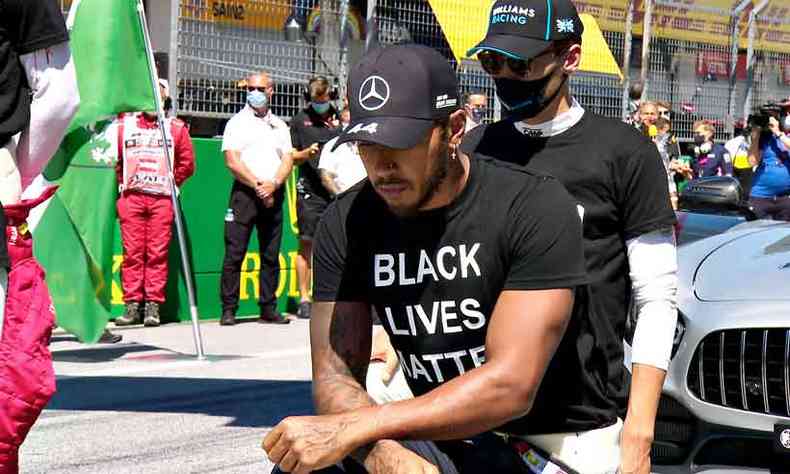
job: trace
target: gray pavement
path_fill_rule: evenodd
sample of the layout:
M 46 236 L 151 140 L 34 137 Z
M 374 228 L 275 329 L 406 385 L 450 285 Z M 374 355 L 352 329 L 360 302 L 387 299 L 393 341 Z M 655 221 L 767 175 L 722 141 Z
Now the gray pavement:
M 297 320 L 286 326 L 261 325 L 254 322 L 246 322 L 233 327 L 220 327 L 215 321 L 201 324 L 208 360 L 196 361 L 190 324 L 171 324 L 156 328 L 135 328 L 113 329 L 125 337 L 121 343 L 113 345 L 82 345 L 66 333 L 56 332 L 51 345 L 57 378 L 57 393 L 30 433 L 21 450 L 21 473 L 268 473 L 271 468 L 260 445 L 265 433 L 286 415 L 311 413 L 308 322 Z
M 85 345 L 61 331 L 55 333 L 51 346 L 57 378 L 57 393 L 32 429 L 21 449 L 20 462 L 22 473 L 114 473 L 269 473 L 272 467 L 259 445 L 271 427 L 286 416 L 312 414 L 308 322 L 296 319 L 286 326 L 261 325 L 250 320 L 233 327 L 220 327 L 215 321 L 201 324 L 207 359 L 202 361 L 195 360 L 191 324 L 171 324 L 156 328 L 133 327 L 112 330 L 124 336 L 122 343 Z M 680 472 L 664 466 L 658 472 Z

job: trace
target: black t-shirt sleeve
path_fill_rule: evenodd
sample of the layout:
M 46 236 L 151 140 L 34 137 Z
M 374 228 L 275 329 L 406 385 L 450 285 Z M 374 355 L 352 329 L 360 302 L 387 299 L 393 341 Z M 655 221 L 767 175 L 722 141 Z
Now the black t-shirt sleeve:
M 553 178 L 541 177 L 535 188 L 521 193 L 514 202 L 508 217 L 508 226 L 506 236 L 508 240 L 510 265 L 506 278 L 504 290 L 527 290 L 561 288 L 572 288 L 587 283 L 584 261 L 581 218 L 575 202 L 561 184 Z
M 68 40 L 68 34 L 63 16 L 57 0 L 5 0 L 5 6 L 2 10 L 2 15 L 12 20 L 9 26 L 11 32 L 16 34 L 12 39 L 18 54 L 23 55 L 38 50 L 43 49 Z
M 365 301 L 363 283 L 363 267 L 351 261 L 347 231 L 337 202 L 333 202 L 322 215 L 314 240 L 313 262 L 314 278 L 313 296 L 315 301 Z
M 640 140 L 633 149 L 628 152 L 616 170 L 618 183 L 616 185 L 625 241 L 649 232 L 674 225 L 676 221 L 675 215 L 670 203 L 666 171 L 656 146 L 647 140 Z

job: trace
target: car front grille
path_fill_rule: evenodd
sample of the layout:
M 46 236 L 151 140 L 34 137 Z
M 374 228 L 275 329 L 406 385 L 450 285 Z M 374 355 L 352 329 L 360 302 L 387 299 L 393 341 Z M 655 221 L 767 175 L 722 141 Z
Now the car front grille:
M 664 393 L 661 397 L 656 419 L 654 438 L 651 451 L 651 459 L 656 465 L 667 464 L 680 464 L 684 463 L 693 447 L 693 442 L 696 436 L 696 421 L 692 413 L 677 401 Z
M 691 361 L 687 381 L 690 391 L 699 399 L 713 404 L 751 412 L 790 417 L 790 329 L 767 329 L 725 330 L 708 334 L 698 346 Z

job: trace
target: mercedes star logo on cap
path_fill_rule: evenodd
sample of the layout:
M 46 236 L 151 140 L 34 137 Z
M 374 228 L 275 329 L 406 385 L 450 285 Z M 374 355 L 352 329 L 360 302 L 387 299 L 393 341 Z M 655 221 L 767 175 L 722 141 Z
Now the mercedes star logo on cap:
M 374 111 L 379 109 L 385 105 L 388 101 L 390 96 L 390 89 L 389 85 L 384 79 L 379 76 L 369 76 L 362 84 L 360 88 L 358 100 L 361 107 L 368 111 Z

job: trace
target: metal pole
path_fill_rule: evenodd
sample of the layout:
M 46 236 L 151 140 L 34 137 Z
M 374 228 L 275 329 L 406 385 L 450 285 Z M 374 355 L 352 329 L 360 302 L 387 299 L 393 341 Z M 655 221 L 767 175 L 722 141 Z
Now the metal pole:
M 345 97 L 346 92 L 348 69 L 348 50 L 346 32 L 346 27 L 348 19 L 349 7 L 349 0 L 341 0 L 340 11 L 340 51 L 338 81 L 339 79 L 339 88 L 340 97 Z
M 726 126 L 728 131 L 734 135 L 734 124 L 737 78 L 737 69 L 739 45 L 739 34 L 738 27 L 742 14 L 746 7 L 752 3 L 752 0 L 743 0 L 733 11 L 731 15 L 730 36 L 731 58 L 730 57 L 729 85 L 728 114 L 726 120 Z
M 167 136 L 165 128 L 164 113 L 160 96 L 158 82 L 154 69 L 153 54 L 142 0 L 137 0 L 138 16 L 139 16 L 144 36 L 146 51 L 149 57 L 149 71 L 151 83 L 154 91 L 158 124 L 163 140 L 168 170 L 172 202 L 183 271 L 186 284 L 191 316 L 194 342 L 196 347 L 196 355 L 199 360 L 205 359 L 201 332 L 199 324 L 198 313 L 194 291 L 191 270 L 188 258 L 187 247 L 185 242 L 182 218 L 174 180 L 172 159 L 167 141 Z
M 627 5 L 623 46 L 623 63 L 622 67 L 624 80 L 623 83 L 623 89 L 621 105 L 621 117 L 624 122 L 628 117 L 628 108 L 630 100 L 629 94 L 630 84 L 630 70 L 631 54 L 633 37 L 632 33 L 633 25 L 633 18 L 634 0 L 628 0 Z
M 754 42 L 756 34 L 756 18 L 759 12 L 767 6 L 769 0 L 764 0 L 749 13 L 748 28 L 747 65 L 747 79 L 743 113 L 743 119 L 746 120 L 751 112 L 751 105 L 753 92 L 754 72 Z
M 652 31 L 652 17 L 654 4 L 654 0 L 644 0 L 645 12 L 643 20 L 642 54 L 641 57 L 642 61 L 641 66 L 640 79 L 643 85 L 643 90 L 642 97 L 645 96 L 649 86 L 647 80 L 650 57 L 649 53 Z
M 365 53 L 369 50 L 377 40 L 378 32 L 375 17 L 375 13 L 377 5 L 377 0 L 368 0 L 367 5 L 366 26 L 366 30 Z
M 179 105 L 178 101 L 179 95 L 178 68 L 178 34 L 180 10 L 179 5 L 180 0 L 170 0 L 170 39 L 168 59 L 168 79 L 171 93 L 172 111 L 173 116 L 177 116 Z

